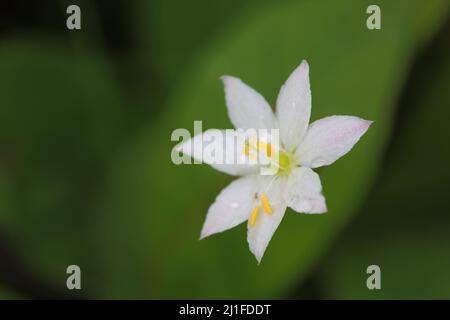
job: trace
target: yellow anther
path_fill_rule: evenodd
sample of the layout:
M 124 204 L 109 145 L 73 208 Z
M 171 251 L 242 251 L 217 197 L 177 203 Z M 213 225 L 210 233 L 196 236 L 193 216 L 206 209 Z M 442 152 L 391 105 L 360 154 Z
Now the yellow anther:
M 265 148 L 266 146 L 267 145 L 263 142 L 257 142 L 256 149 L 259 151 Z
M 268 157 L 271 157 L 272 153 L 272 146 L 269 142 L 269 144 L 267 144 L 267 148 L 266 152 Z
M 248 156 L 249 154 L 250 156 L 250 143 L 247 141 L 246 140 L 244 148 L 243 153 Z
M 272 214 L 272 209 L 270 205 L 266 196 L 266 195 L 263 194 L 261 197 L 262 205 L 265 212 L 270 215 Z
M 253 209 L 250 219 L 250 224 L 252 227 L 255 223 L 259 210 L 259 206 L 257 206 Z
M 243 154 L 247 156 L 250 159 L 256 161 L 258 159 L 257 155 L 251 152 L 254 147 L 250 142 L 250 141 L 247 140 L 245 143 L 243 151 Z
M 257 146 L 257 150 L 260 151 L 265 152 L 268 157 L 270 157 L 272 153 L 272 146 L 269 142 L 268 144 L 263 142 L 258 142 Z

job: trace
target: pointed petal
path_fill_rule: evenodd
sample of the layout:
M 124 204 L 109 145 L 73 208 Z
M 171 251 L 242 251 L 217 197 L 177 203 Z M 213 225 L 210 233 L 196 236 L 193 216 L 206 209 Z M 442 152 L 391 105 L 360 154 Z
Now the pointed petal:
M 225 89 L 225 96 L 229 117 L 235 128 L 250 129 L 269 129 L 276 128 L 272 109 L 263 96 L 237 78 L 230 76 L 221 76 Z
M 277 100 L 276 114 L 280 130 L 280 136 L 281 140 L 288 151 L 293 151 L 298 147 L 307 128 L 309 122 L 311 110 L 311 97 L 309 77 L 309 65 L 304 59 L 301 64 L 294 70 L 280 90 Z
M 304 139 L 296 152 L 297 158 L 301 166 L 313 168 L 329 165 L 347 153 L 367 130 L 372 122 L 367 120 L 352 116 L 331 116 L 316 121 L 310 125 Z
M 320 179 L 317 173 L 306 167 L 300 167 L 295 169 L 294 169 L 288 179 L 284 195 L 285 200 L 287 205 L 297 212 L 306 213 L 323 213 L 327 211 L 327 209 L 324 196 L 322 194 L 322 188 Z
M 259 167 L 256 163 L 252 164 L 243 160 L 244 156 L 242 152 L 245 145 L 245 134 L 231 129 L 226 130 L 210 129 L 180 144 L 175 147 L 177 151 L 189 156 L 198 161 L 206 163 L 210 165 L 217 170 L 232 175 L 243 175 L 258 171 Z M 238 158 L 242 160 L 239 165 L 237 161 Z M 233 137 L 233 140 L 228 140 L 229 137 Z M 228 143 L 228 141 L 234 141 L 234 143 Z
M 258 215 L 255 224 L 248 223 L 247 240 L 248 241 L 250 250 L 254 255 L 259 263 L 260 263 L 266 249 L 275 231 L 281 222 L 285 212 L 286 208 L 282 194 L 285 182 L 285 179 L 279 178 L 274 181 L 267 196 L 272 212 L 270 215 L 262 209 Z
M 221 191 L 209 209 L 201 233 L 201 239 L 202 239 L 212 234 L 224 231 L 233 227 L 247 220 L 254 206 L 255 201 L 254 194 L 257 187 L 257 180 L 256 176 L 252 175 L 250 176 L 242 177 L 234 181 Z

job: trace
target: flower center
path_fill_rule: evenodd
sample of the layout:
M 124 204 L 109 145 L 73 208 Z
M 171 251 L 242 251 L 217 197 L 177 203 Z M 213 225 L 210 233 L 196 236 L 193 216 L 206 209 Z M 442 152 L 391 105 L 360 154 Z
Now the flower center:
M 285 152 L 284 150 L 280 150 L 278 154 L 278 170 L 277 175 L 280 176 L 284 176 L 289 174 L 296 165 L 296 161 L 295 156 L 294 154 Z
M 276 167 L 276 176 L 283 176 L 288 175 L 297 164 L 296 159 L 294 154 L 286 152 L 285 150 L 274 145 L 270 143 L 262 142 L 258 140 L 256 141 L 247 140 L 244 147 L 243 154 L 252 160 L 263 159 L 265 160 L 269 167 Z

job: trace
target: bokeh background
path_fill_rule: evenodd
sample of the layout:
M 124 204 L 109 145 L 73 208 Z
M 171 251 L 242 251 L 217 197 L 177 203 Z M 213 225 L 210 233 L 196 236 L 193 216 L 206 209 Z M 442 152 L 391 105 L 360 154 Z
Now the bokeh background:
M 450 201 L 450 149 L 448 120 L 450 116 L 450 25 L 448 0 L 344 1 L 308 0 L 284 1 L 231 0 L 75 1 L 11 1 L 0 4 L 0 298 L 129 298 L 146 299 L 212 298 L 411 299 L 450 299 Z M 219 191 L 233 179 L 204 165 L 175 166 L 170 160 L 172 130 L 182 127 L 193 131 L 193 120 L 202 120 L 205 128 L 229 128 L 220 76 L 226 73 L 240 77 L 274 103 L 280 86 L 303 58 L 309 60 L 313 101 L 312 119 L 335 114 L 354 115 L 376 121 L 352 152 L 320 172 L 329 210 L 325 215 L 300 215 L 289 210 L 269 246 L 260 267 L 247 248 L 244 225 L 201 241 L 197 240 L 207 210 Z M 82 31 L 66 30 L 66 7 L 72 3 L 82 7 Z M 82 291 L 66 290 L 66 268 L 75 263 L 82 269 Z M 372 3 L 381 7 L 382 30 L 366 29 L 366 8 Z M 366 267 L 372 264 L 380 265 L 382 290 L 366 289 Z

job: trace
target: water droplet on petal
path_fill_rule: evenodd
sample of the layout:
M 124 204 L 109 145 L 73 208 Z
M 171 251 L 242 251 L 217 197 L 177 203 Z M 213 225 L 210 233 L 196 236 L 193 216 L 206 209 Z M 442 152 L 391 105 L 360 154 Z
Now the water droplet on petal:
M 236 202 L 232 202 L 234 203 L 231 203 L 231 206 L 233 209 L 237 209 L 239 207 L 239 203 Z
M 312 209 L 312 203 L 310 201 L 304 200 L 301 203 L 301 204 L 299 208 L 299 212 L 307 213 L 311 211 Z
M 290 194 L 288 197 L 287 202 L 288 206 L 290 206 L 294 204 L 298 201 L 298 196 L 294 194 Z

